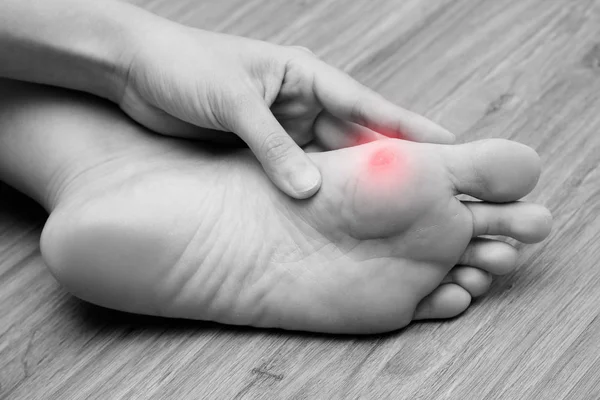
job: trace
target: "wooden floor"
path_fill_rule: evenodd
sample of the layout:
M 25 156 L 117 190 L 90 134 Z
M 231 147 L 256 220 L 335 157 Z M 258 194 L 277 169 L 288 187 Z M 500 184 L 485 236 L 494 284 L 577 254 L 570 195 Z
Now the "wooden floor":
M 544 174 L 531 199 L 549 206 L 555 217 L 555 230 L 544 244 L 523 247 L 518 271 L 495 281 L 490 294 L 479 300 L 463 315 L 451 321 L 420 323 L 390 335 L 365 337 L 341 337 L 225 327 L 220 325 L 132 316 L 87 305 L 69 296 L 50 275 L 39 255 L 38 241 L 45 216 L 31 201 L 3 186 L 0 201 L 0 399 L 110 399 L 133 398 L 172 399 L 288 399 L 408 398 L 412 399 L 600 399 L 600 0 L 180 0 L 135 0 L 139 4 L 159 14 L 190 25 L 289 44 L 303 45 L 398 103 L 438 121 L 457 134 L 461 141 L 502 136 L 533 146 L 543 158 Z

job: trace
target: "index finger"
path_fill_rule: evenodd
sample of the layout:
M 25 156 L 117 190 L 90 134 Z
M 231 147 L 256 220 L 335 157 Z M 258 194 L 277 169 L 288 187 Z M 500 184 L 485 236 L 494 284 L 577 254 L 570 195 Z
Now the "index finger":
M 314 60 L 314 94 L 326 110 L 336 117 L 356 123 L 389 137 L 405 139 L 410 141 L 450 144 L 455 141 L 455 137 L 452 133 L 430 120 L 413 112 L 407 110 L 392 103 L 379 94 L 361 84 L 343 72 L 318 60 Z

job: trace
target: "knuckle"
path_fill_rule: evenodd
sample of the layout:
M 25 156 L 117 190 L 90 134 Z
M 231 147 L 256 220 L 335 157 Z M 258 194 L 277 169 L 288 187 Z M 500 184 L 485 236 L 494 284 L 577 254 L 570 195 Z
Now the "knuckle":
M 232 106 L 235 111 L 239 113 L 242 113 L 248 110 L 249 106 L 252 102 L 250 95 L 244 91 L 233 94 L 229 94 L 232 99 Z
M 212 89 L 207 91 L 206 95 L 208 99 L 208 104 L 216 123 L 214 124 L 216 128 L 221 128 L 229 130 L 236 130 L 243 119 L 243 113 L 249 101 L 248 95 L 240 91 L 236 92 L 234 88 L 229 85 L 224 85 L 219 88 Z
M 240 91 L 236 93 L 232 91 L 225 96 L 219 104 L 220 115 L 224 116 L 222 123 L 225 127 L 236 132 L 243 125 L 252 109 L 252 105 L 255 100 L 253 100 L 253 96 L 245 91 Z
M 261 149 L 266 161 L 272 163 L 279 163 L 286 159 L 286 158 L 291 152 L 294 146 L 293 141 L 289 138 L 279 132 L 272 132 L 267 135 L 263 141 Z

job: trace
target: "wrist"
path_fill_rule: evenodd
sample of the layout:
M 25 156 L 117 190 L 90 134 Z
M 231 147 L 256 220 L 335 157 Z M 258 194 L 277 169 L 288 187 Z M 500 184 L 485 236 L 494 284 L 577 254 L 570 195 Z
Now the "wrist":
M 90 8 L 85 11 L 85 15 L 82 19 L 89 26 L 80 38 L 71 41 L 66 45 L 71 71 L 74 72 L 70 82 L 65 82 L 65 85 L 77 85 L 74 89 L 81 90 L 107 99 L 117 103 L 126 84 L 129 59 L 129 53 L 134 46 L 130 44 L 132 40 L 132 28 L 126 23 L 128 15 L 134 13 L 129 5 L 109 1 L 104 4 L 90 4 Z
M 81 75 L 81 87 L 76 89 L 85 91 L 107 99 L 118 104 L 128 82 L 128 77 L 131 64 L 139 45 L 139 39 L 144 36 L 140 33 L 148 23 L 148 17 L 153 15 L 137 7 L 118 1 L 106 0 L 102 2 L 86 3 L 85 18 L 89 27 L 83 37 L 70 43 L 73 53 L 72 65 L 76 68 L 80 67 Z
M 128 4 L 108 0 L 100 2 L 82 2 L 78 0 L 4 0 L 0 6 L 0 77 L 8 78 L 63 87 L 88 92 L 117 102 L 126 84 L 129 63 L 140 35 L 136 32 L 140 26 L 147 25 L 147 20 L 158 19 L 151 14 Z
M 99 29 L 89 47 L 90 51 L 85 57 L 90 68 L 94 73 L 95 79 L 88 80 L 88 91 L 106 98 L 119 104 L 127 87 L 132 66 L 137 54 L 144 46 L 144 41 L 148 39 L 150 33 L 155 32 L 161 29 L 161 25 L 165 20 L 153 14 L 135 6 L 117 1 L 108 1 L 98 4 L 104 11 L 97 16 Z

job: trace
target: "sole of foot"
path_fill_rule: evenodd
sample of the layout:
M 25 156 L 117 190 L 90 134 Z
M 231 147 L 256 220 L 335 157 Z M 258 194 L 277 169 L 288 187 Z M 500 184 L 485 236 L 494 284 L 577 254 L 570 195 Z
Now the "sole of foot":
M 435 145 L 388 139 L 340 150 L 310 154 L 323 176 L 322 188 L 312 199 L 297 201 L 284 196 L 268 180 L 249 151 L 220 151 L 187 141 L 166 138 L 146 132 L 108 106 L 88 100 L 67 100 L 50 94 L 15 110 L 11 121 L 21 118 L 18 128 L 51 143 L 54 159 L 44 167 L 52 178 L 40 200 L 51 213 L 40 242 L 43 256 L 56 278 L 76 296 L 102 306 L 135 313 L 215 321 L 223 323 L 323 332 L 370 333 L 400 329 L 414 320 L 453 317 L 465 311 L 473 297 L 482 295 L 490 286 L 491 276 L 509 273 L 517 266 L 517 250 L 507 242 L 480 237 L 499 234 L 528 244 L 542 241 L 551 230 L 551 215 L 543 206 L 519 201 L 535 187 L 541 168 L 537 154 L 527 146 L 504 140 L 488 140 L 460 145 Z M 459 201 L 458 194 L 468 194 L 478 201 Z

